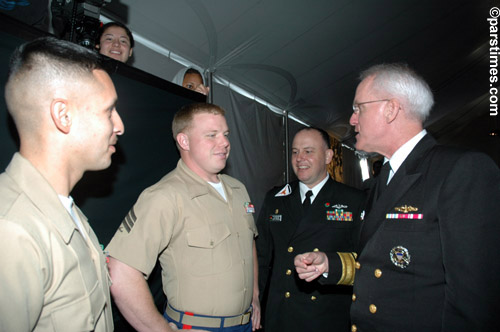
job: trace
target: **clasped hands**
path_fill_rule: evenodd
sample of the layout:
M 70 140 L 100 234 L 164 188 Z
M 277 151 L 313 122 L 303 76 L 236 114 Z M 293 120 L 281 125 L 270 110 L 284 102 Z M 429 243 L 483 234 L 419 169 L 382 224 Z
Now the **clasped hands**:
M 310 252 L 306 253 L 297 255 L 294 259 L 294 264 L 299 278 L 309 282 L 315 279 L 320 276 L 324 273 L 328 273 L 329 269 L 328 263 L 328 259 L 325 253 L 321 252 Z

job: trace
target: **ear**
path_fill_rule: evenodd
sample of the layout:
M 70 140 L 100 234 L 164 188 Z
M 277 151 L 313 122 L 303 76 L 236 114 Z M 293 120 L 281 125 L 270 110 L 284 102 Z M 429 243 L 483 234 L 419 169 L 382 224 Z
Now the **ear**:
M 189 151 L 189 138 L 187 134 L 183 133 L 179 133 L 176 138 L 176 141 L 178 145 L 182 150 Z
M 65 134 L 69 134 L 72 123 L 72 115 L 69 111 L 68 105 L 66 99 L 62 99 L 54 99 L 51 104 L 50 108 L 51 118 L 58 130 Z
M 384 116 L 387 124 L 392 123 L 397 117 L 401 109 L 401 105 L 397 99 L 391 99 L 387 104 L 384 110 Z
M 131 57 L 133 53 L 133 48 L 130 48 L 129 53 L 129 57 Z
M 327 149 L 326 152 L 326 157 L 325 162 L 326 164 L 330 164 L 332 160 L 333 156 L 333 150 L 331 149 Z
M 96 44 L 95 47 L 95 49 L 99 50 L 100 48 L 100 44 Z

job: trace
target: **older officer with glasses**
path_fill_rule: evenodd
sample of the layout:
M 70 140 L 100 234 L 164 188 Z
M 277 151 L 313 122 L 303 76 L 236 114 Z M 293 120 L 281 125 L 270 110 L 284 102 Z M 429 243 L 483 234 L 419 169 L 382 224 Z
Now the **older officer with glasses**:
M 500 172 L 497 165 L 487 156 L 481 153 L 438 145 L 422 126 L 433 104 L 433 96 L 427 83 L 407 66 L 398 64 L 377 65 L 362 73 L 361 82 L 357 88 L 350 122 L 357 133 L 356 149 L 370 152 L 377 152 L 385 157 L 386 163 L 370 191 L 366 218 L 362 227 L 359 248 L 355 253 L 309 253 L 298 255 L 294 261 L 300 278 L 310 281 L 325 272 L 331 273 L 342 269 L 355 272 L 353 301 L 351 307 L 352 331 L 487 331 L 498 330 L 497 310 L 500 304 L 500 265 L 497 254 L 500 250 L 500 203 Z M 327 282 L 338 282 L 329 278 Z

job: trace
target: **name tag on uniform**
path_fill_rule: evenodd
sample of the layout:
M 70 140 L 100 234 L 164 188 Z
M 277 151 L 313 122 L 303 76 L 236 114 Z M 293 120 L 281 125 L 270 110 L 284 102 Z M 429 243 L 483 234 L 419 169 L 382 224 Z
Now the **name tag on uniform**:
M 269 221 L 274 222 L 281 222 L 282 220 L 282 215 L 270 215 L 269 217 Z
M 273 214 L 268 217 L 269 221 L 274 222 L 281 222 L 282 220 L 282 216 L 283 215 L 279 214 L 279 209 L 276 209 L 275 212 L 275 214 Z

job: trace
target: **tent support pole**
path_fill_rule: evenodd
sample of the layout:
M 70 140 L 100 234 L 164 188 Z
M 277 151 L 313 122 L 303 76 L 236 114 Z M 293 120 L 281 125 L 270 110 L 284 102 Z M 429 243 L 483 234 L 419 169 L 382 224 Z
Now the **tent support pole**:
M 213 103 L 213 72 L 209 70 L 207 73 L 207 76 L 209 88 L 209 92 L 207 98 L 207 102 L 209 103 Z
M 288 184 L 290 180 L 289 173 L 289 159 L 290 161 L 289 154 L 290 149 L 289 146 L 289 125 L 288 121 L 289 119 L 287 110 L 283 110 L 283 114 L 284 136 L 284 148 L 285 164 L 284 179 L 286 184 Z

